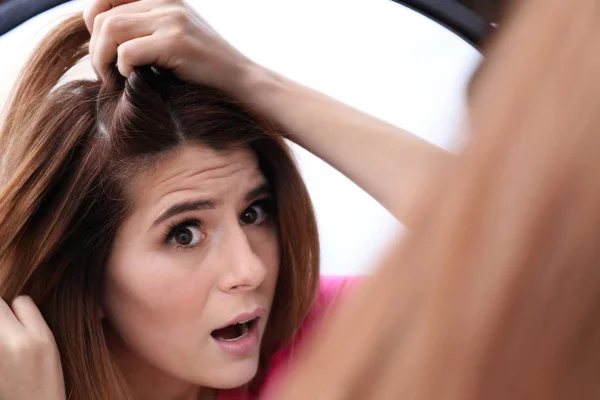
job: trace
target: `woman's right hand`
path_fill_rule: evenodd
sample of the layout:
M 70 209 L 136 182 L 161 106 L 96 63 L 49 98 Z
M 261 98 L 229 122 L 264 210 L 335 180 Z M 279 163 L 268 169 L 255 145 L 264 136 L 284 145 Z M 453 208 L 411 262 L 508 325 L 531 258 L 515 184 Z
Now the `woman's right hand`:
M 110 65 L 117 59 L 117 66 L 120 73 L 127 78 L 135 66 L 154 65 L 173 71 L 181 80 L 212 86 L 228 92 L 236 91 L 236 84 L 254 64 L 220 35 L 191 7 L 182 0 L 93 0 L 84 12 L 84 19 L 87 27 L 91 34 L 90 55 L 94 69 L 101 79 L 107 78 Z
M 10 306 L 0 297 L 0 400 L 66 400 L 64 381 L 59 353 L 53 334 L 44 319 L 41 313 L 31 298 L 27 296 L 18 296 Z

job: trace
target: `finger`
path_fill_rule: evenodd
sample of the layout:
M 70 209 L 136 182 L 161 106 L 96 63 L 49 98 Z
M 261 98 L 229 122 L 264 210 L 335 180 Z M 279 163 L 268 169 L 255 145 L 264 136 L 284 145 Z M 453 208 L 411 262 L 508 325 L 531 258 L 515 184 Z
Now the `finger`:
M 94 57 L 96 49 L 96 45 L 100 37 L 105 34 L 107 22 L 109 22 L 109 30 L 108 35 L 119 34 L 120 28 L 119 23 L 126 15 L 137 14 L 144 14 L 153 9 L 155 1 L 150 0 L 144 1 L 137 1 L 121 5 L 99 14 L 94 18 L 92 31 L 89 47 L 89 53 L 92 58 Z M 98 72 L 96 66 L 93 65 L 94 69 Z
M 89 32 L 92 33 L 93 31 L 95 18 L 100 14 L 105 12 L 115 7 L 128 3 L 137 2 L 137 0 L 93 0 L 89 7 L 86 8 L 83 15 L 86 26 Z
M 146 13 L 156 8 L 153 1 L 149 0 L 144 1 L 137 1 L 119 6 L 108 10 L 99 14 L 97 14 L 92 22 L 92 32 L 90 43 L 90 50 L 92 50 L 95 40 L 101 32 L 106 20 L 119 15 L 128 14 Z
M 22 329 L 22 326 L 17 318 L 7 303 L 0 297 L 0 332 L 6 329 L 13 330 Z
M 125 42 L 118 47 L 117 67 L 122 75 L 128 78 L 135 66 L 154 65 L 167 69 L 175 69 L 177 66 L 172 59 L 168 59 L 164 49 L 179 45 L 177 36 L 160 36 L 155 34 L 153 35 L 139 38 Z
M 12 309 L 16 318 L 26 329 L 33 332 L 46 334 L 51 333 L 50 329 L 37 306 L 29 296 L 19 296 L 12 301 Z
M 93 66 L 101 77 L 102 79 L 106 78 L 110 66 L 114 61 L 117 55 L 119 46 L 126 42 L 151 35 L 154 31 L 158 20 L 147 14 L 118 14 L 109 17 L 105 20 L 94 44 L 90 46 L 90 52 Z

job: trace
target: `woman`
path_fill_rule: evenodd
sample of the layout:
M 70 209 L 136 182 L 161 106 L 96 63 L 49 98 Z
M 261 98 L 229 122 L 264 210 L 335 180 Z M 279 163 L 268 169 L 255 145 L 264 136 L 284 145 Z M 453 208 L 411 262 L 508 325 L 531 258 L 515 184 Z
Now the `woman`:
M 597 0 L 581 0 L 576 7 L 561 0 L 524 0 L 514 3 L 514 13 L 493 45 L 489 61 L 473 89 L 472 120 L 473 140 L 446 170 L 436 172 L 415 211 L 405 210 L 414 228 L 406 243 L 389 257 L 374 278 L 359 288 L 318 341 L 311 344 L 311 357 L 292 376 L 292 386 L 279 393 L 277 399 L 450 399 L 598 399 L 600 395 L 597 373 L 600 367 L 600 278 L 598 271 L 600 224 L 600 122 L 598 111 L 600 107 L 600 17 Z M 117 26 L 132 26 L 123 19 Z M 127 56 L 122 69 L 127 73 Z M 147 51 L 140 46 L 140 56 Z
M 561 0 L 522 0 L 513 4 L 512 14 L 492 47 L 489 62 L 473 87 L 471 128 L 476 134 L 462 153 L 448 163 L 448 169 L 434 173 L 416 207 L 403 210 L 414 229 L 404 246 L 399 247 L 370 281 L 361 286 L 319 341 L 311 343 L 311 356 L 291 377 L 292 386 L 279 393 L 277 399 L 459 399 L 598 399 L 600 395 L 597 373 L 600 366 L 600 290 L 598 238 L 600 234 L 600 122 L 598 111 L 600 107 L 600 16 L 597 0 L 581 0 L 576 7 Z M 123 53 L 137 56 L 125 33 Z M 284 103 L 286 90 L 272 90 L 271 96 Z M 151 50 L 152 39 L 146 39 L 147 49 L 138 47 L 140 59 Z M 123 18 L 117 26 L 136 26 L 132 19 Z M 334 121 L 355 121 L 351 116 L 339 115 Z M 121 67 L 127 74 L 127 56 Z M 96 64 L 102 70 L 101 56 Z
M 261 127 L 260 123 L 215 90 L 193 87 L 173 81 L 149 68 L 138 71 L 126 81 L 115 72 L 101 85 L 97 82 L 74 82 L 49 91 L 61 74 L 82 56 L 88 35 L 80 16 L 63 24 L 42 44 L 26 72 L 8 117 L 8 128 L 3 132 L 6 181 L 2 198 L 3 237 L 12 239 L 2 245 L 2 296 L 8 299 L 27 292 L 41 309 L 57 341 L 63 363 L 68 394 L 74 398 L 120 398 L 129 390 L 145 399 L 149 388 L 160 398 L 182 398 L 190 389 L 176 381 L 182 379 L 226 389 L 244 385 L 256 374 L 260 355 L 267 357 L 296 331 L 312 300 L 318 271 L 318 244 L 310 200 L 282 140 Z M 28 123 L 22 123 L 29 101 L 44 99 Z M 58 71 L 43 77 L 36 76 L 48 64 Z M 268 320 L 271 329 L 258 350 Z M 122 371 L 127 385 L 119 385 Z
M 45 39 L 24 69 L 2 129 L 0 147 L 3 158 L 0 224 L 5 241 L 0 248 L 2 298 L 10 302 L 19 294 L 28 294 L 2 306 L 2 369 L 16 386 L 0 393 L 1 398 L 26 398 L 28 391 L 33 399 L 49 393 L 74 399 L 140 398 L 149 399 L 248 398 L 265 394 L 308 330 L 329 308 L 346 282 L 318 279 L 318 243 L 316 226 L 308 195 L 281 136 L 261 118 L 273 121 L 289 136 L 347 174 L 402 219 L 410 223 L 408 201 L 427 175 L 426 166 L 437 164 L 444 154 L 422 141 L 273 74 L 247 60 L 212 31 L 203 20 L 179 1 L 147 1 L 126 3 L 95 1 L 86 12 L 85 22 L 92 31 L 89 51 L 102 82 L 76 82 L 54 87 L 66 71 L 85 55 L 89 35 L 80 16 L 68 20 Z M 57 341 L 66 387 L 62 384 L 52 337 Z M 251 114 L 223 93 L 251 106 L 261 117 Z M 119 72 L 111 63 L 117 53 Z M 371 130 L 367 147 L 364 132 Z

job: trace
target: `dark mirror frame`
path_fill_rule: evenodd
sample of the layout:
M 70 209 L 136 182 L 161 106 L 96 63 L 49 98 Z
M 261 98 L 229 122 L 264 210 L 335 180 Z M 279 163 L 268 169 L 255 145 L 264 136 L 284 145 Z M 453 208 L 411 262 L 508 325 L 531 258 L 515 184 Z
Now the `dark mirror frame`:
M 70 0 L 0 0 L 0 36 L 8 32 L 33 17 L 59 5 L 65 3 Z
M 484 39 L 493 28 L 493 24 L 487 19 L 465 4 L 466 3 L 479 4 L 483 2 L 472 1 L 444 0 L 391 0 L 416 11 L 424 15 L 442 25 L 462 38 L 480 51 Z M 487 3 L 494 3 L 492 0 Z
M 492 9 L 501 1 L 498 0 L 391 0 L 410 8 L 422 14 L 444 26 L 464 39 L 476 48 L 480 49 L 482 40 L 493 27 L 488 21 L 490 13 L 485 17 L 477 12 L 481 12 Z M 29 19 L 45 11 L 64 3 L 70 0 L 0 0 L 0 36 L 15 28 Z

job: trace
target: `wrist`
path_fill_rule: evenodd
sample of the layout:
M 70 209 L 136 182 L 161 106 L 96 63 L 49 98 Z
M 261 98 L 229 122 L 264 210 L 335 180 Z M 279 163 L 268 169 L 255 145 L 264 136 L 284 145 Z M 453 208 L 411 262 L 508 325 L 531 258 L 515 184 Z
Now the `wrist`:
M 237 76 L 227 90 L 230 95 L 239 100 L 245 102 L 245 101 L 254 103 L 264 94 L 271 91 L 275 88 L 281 85 L 283 78 L 274 72 L 263 66 L 251 61 L 247 61 L 239 70 Z

